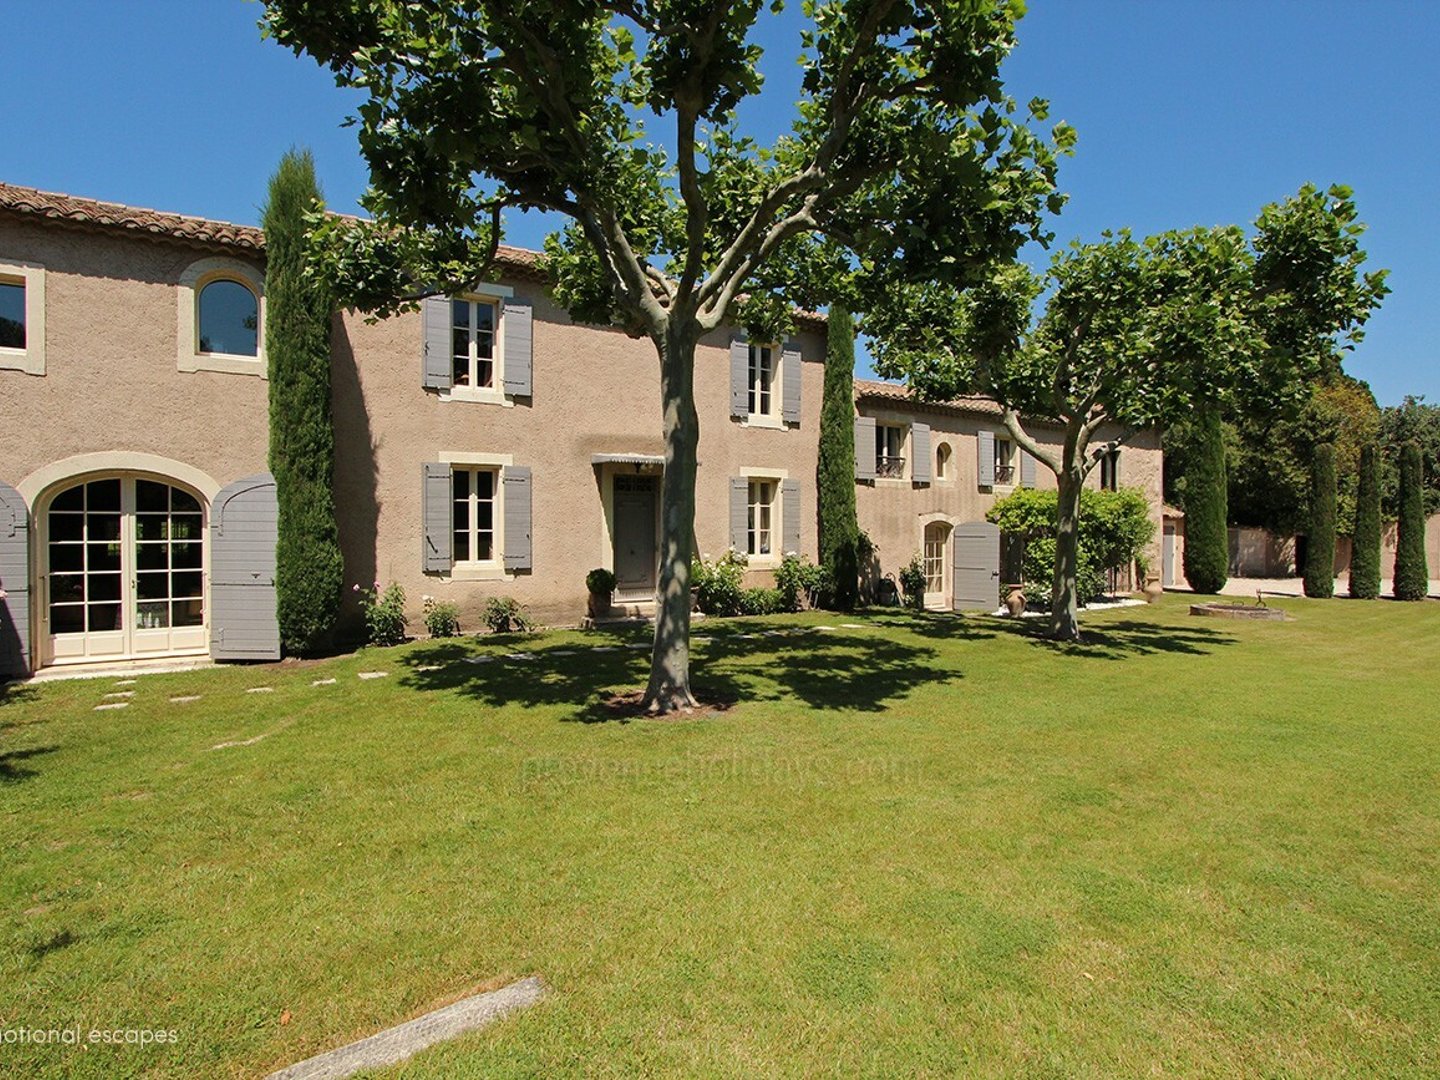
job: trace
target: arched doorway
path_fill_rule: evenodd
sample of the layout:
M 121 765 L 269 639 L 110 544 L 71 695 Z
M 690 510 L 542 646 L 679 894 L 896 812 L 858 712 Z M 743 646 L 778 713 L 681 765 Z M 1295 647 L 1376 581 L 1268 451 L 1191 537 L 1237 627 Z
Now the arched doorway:
M 946 555 L 952 527 L 947 521 L 932 521 L 925 526 L 923 537 L 923 555 L 926 580 L 925 607 L 930 608 L 941 608 L 948 609 L 950 592 L 950 561 Z
M 207 648 L 205 569 L 205 503 L 191 488 L 164 478 L 138 474 L 110 474 L 65 481 L 40 501 L 35 518 L 40 528 L 38 569 L 41 663 L 64 663 L 204 653 Z

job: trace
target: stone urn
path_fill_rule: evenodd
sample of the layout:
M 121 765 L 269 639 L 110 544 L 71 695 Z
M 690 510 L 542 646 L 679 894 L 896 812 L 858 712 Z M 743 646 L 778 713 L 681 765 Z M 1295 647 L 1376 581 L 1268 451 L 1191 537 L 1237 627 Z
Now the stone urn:
M 609 592 L 601 593 L 589 592 L 587 596 L 587 614 L 593 619 L 605 617 L 611 608 L 613 600 L 613 593 Z
M 1010 617 L 1015 618 L 1021 617 L 1025 610 L 1026 602 L 1025 595 L 1022 585 L 1008 585 L 1004 601 L 1004 605 Z
M 1164 588 L 1159 577 L 1154 575 L 1147 577 L 1142 592 L 1146 602 L 1152 604 L 1158 602 L 1164 593 Z

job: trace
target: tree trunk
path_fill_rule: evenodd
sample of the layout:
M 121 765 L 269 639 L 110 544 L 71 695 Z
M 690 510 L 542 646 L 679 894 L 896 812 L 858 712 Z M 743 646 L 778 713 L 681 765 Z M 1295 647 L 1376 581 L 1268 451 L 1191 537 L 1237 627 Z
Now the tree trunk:
M 1071 466 L 1063 469 L 1057 476 L 1058 486 L 1055 566 L 1052 588 L 1052 614 L 1051 637 L 1063 641 L 1079 641 L 1078 608 L 1078 547 L 1079 501 L 1084 479 L 1083 473 Z
M 656 343 L 660 353 L 663 426 L 666 447 L 661 506 L 662 518 L 660 562 L 656 598 L 656 622 L 650 676 L 644 703 L 650 713 L 661 714 L 692 708 L 696 703 L 690 689 L 689 658 L 692 540 L 694 534 L 695 490 L 699 428 L 693 393 L 694 357 L 699 327 L 678 324 L 686 321 L 672 313 L 663 339 Z

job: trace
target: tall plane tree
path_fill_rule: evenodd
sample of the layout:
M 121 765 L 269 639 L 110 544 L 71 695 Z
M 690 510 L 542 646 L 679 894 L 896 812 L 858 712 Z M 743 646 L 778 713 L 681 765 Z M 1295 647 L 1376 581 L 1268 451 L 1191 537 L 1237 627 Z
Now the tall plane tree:
M 1094 465 L 1142 429 L 1168 425 L 1196 408 L 1283 401 L 1305 393 L 1309 382 L 1335 363 L 1335 352 L 1358 342 L 1370 311 L 1385 294 L 1384 272 L 1361 274 L 1360 225 L 1349 188 L 1304 186 L 1296 196 L 1262 210 L 1252 237 L 1236 226 L 1168 232 L 1138 242 L 1126 231 L 1056 252 L 1043 278 L 1018 265 L 1002 266 L 982 284 L 963 290 L 942 279 L 883 291 L 864 325 L 879 347 L 877 371 L 906 378 L 922 397 L 949 397 L 975 390 L 997 398 L 1010 436 L 1058 478 L 1057 549 L 1052 592 L 1052 634 L 1059 639 L 1078 639 L 1077 574 L 1079 494 Z M 1060 426 L 1063 438 L 1055 449 L 1035 438 L 1034 423 Z M 1043 295 L 1043 311 L 1036 320 L 1031 311 Z
M 1072 142 L 1068 127 L 1037 135 L 1030 123 L 1045 116 L 1042 100 L 1022 109 L 1003 94 L 999 65 L 1013 45 L 1020 0 L 808 0 L 800 53 L 804 84 L 791 131 L 766 148 L 739 129 L 738 106 L 760 90 L 759 0 L 525 0 L 404 3 L 399 0 L 266 0 L 265 31 L 292 50 L 308 54 L 364 96 L 356 120 L 372 183 L 363 203 L 373 222 L 334 220 L 319 229 L 320 262 L 351 304 L 385 315 L 418 297 L 483 281 L 507 206 L 550 211 L 569 221 L 545 243 L 557 298 L 578 320 L 616 324 L 653 342 L 658 358 L 665 457 L 656 629 L 646 704 L 659 713 L 692 706 L 689 673 L 690 562 L 699 430 L 693 392 L 693 358 L 699 337 L 729 323 L 776 335 L 796 305 L 824 301 L 818 286 L 857 265 L 945 263 L 960 278 L 1040 235 L 1041 215 L 1062 203 L 1053 185 L 1056 154 Z

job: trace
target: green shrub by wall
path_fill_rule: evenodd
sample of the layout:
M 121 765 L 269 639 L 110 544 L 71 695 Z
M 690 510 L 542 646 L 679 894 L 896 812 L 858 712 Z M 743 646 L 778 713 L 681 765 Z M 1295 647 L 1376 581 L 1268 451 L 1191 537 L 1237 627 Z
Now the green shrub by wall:
M 1314 598 L 1331 598 L 1334 592 L 1334 569 L 1336 546 L 1336 477 L 1335 446 L 1330 443 L 1320 443 L 1314 450 L 1311 468 L 1310 502 L 1303 585 L 1305 595 Z
M 1399 600 L 1423 600 L 1428 594 L 1428 571 L 1425 549 L 1425 525 L 1422 461 L 1419 445 L 1412 441 L 1401 447 L 1399 467 L 1399 510 L 1396 559 L 1394 574 L 1394 597 Z
M 1354 598 L 1373 599 L 1380 595 L 1380 561 L 1382 537 L 1381 498 L 1377 450 L 1373 443 L 1361 447 L 1358 465 L 1355 520 L 1350 564 L 1349 595 Z
M 1192 589 L 1199 593 L 1218 593 L 1226 583 L 1229 563 L 1227 482 L 1222 423 L 1218 410 L 1206 408 L 1196 415 L 1194 438 L 1187 461 L 1185 505 L 1186 525 L 1183 566 L 1184 574 Z

